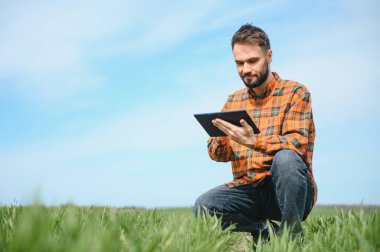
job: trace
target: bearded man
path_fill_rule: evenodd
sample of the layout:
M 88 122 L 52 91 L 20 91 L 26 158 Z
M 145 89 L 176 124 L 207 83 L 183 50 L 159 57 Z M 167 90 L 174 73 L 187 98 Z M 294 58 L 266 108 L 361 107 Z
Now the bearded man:
M 194 209 L 196 215 L 207 212 L 212 215 L 216 215 L 222 219 L 223 228 L 234 223 L 236 231 L 250 232 L 256 240 L 259 235 L 268 236 L 268 223 L 272 224 L 275 231 L 281 233 L 286 226 L 292 229 L 292 234 L 297 235 L 302 234 L 301 221 L 305 220 L 315 204 L 317 196 L 317 190 L 312 171 L 312 158 L 315 134 L 310 93 L 305 86 L 294 81 L 284 80 L 275 72 L 271 72 L 272 52 L 269 39 L 263 30 L 250 24 L 244 24 L 234 35 L 231 42 L 232 50 L 238 73 L 246 87 L 229 95 L 222 111 L 246 110 L 260 130 L 260 134 L 255 134 L 246 121 L 240 120 L 241 128 L 220 119 L 213 120 L 213 124 L 227 135 L 223 137 L 211 137 L 208 141 L 208 155 L 217 162 L 231 162 L 233 177 L 232 181 L 212 189 L 200 196 L 195 202 Z M 281 222 L 279 228 L 272 220 Z

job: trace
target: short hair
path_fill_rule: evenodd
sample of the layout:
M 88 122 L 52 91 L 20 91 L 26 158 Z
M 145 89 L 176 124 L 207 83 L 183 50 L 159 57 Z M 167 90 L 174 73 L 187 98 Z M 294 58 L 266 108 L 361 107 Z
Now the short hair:
M 231 46 L 233 50 L 235 43 L 244 44 L 255 42 L 258 43 L 260 47 L 264 49 L 266 51 L 270 49 L 270 42 L 268 37 L 266 33 L 261 29 L 249 23 L 242 25 L 238 31 L 234 34 L 231 41 Z

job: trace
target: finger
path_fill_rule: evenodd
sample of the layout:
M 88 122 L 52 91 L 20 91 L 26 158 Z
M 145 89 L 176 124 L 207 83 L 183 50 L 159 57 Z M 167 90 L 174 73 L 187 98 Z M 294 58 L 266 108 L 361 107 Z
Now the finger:
M 247 122 L 243 119 L 242 120 L 241 118 L 240 123 L 244 128 L 248 128 L 246 127 L 249 126 Z
M 231 137 L 233 136 L 233 132 L 230 128 L 226 127 L 223 123 L 220 123 L 220 120 L 219 122 L 215 122 L 214 125 L 216 127 L 226 134 L 227 136 Z
M 222 127 L 218 127 L 218 129 L 224 133 L 227 137 L 231 137 L 230 133 L 228 132 L 230 131 Z
M 244 129 L 250 132 L 254 131 L 253 130 L 251 126 L 243 119 L 241 119 L 240 121 L 241 125 L 245 128 Z
M 226 128 L 230 130 L 235 130 L 237 126 L 234 125 L 228 122 L 218 118 L 216 119 L 215 120 L 216 125 L 221 125 Z
M 213 119 L 212 122 L 215 126 L 218 125 L 223 124 L 221 123 L 226 122 L 224 120 L 217 118 L 215 119 Z
M 223 125 L 224 124 L 217 124 L 216 127 L 217 127 L 226 134 L 226 135 L 231 136 L 231 130 Z

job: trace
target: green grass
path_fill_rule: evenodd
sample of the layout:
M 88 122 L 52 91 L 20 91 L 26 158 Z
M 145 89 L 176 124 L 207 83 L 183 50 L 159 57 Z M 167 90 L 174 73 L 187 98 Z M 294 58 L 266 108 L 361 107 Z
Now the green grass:
M 235 233 L 228 230 L 221 230 L 219 220 L 214 218 L 196 219 L 190 208 L 162 209 L 155 210 L 65 206 L 55 207 L 47 207 L 36 205 L 27 207 L 14 206 L 8 207 L 0 207 L 0 252 L 7 251 L 133 251 L 247 251 L 253 251 L 253 246 L 250 236 L 245 233 Z M 380 251 L 380 208 L 372 208 L 368 211 L 358 208 L 351 210 L 337 210 L 333 208 L 320 208 L 316 207 L 308 220 L 302 224 L 306 235 L 301 239 L 291 239 L 287 233 L 280 237 L 275 237 L 269 242 L 259 242 L 256 247 L 256 251 Z

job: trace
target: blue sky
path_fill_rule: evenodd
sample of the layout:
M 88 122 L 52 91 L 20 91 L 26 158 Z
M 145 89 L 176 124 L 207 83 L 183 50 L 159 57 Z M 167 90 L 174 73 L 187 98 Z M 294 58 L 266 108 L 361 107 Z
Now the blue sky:
M 58 204 L 71 202 L 81 205 L 137 206 L 148 207 L 191 206 L 200 193 L 232 179 L 230 164 L 216 163 L 209 159 L 206 148 L 207 135 L 193 117 L 194 113 L 219 111 L 229 94 L 243 86 L 236 72 L 230 46 L 230 38 L 242 24 L 250 22 L 264 29 L 270 37 L 273 51 L 272 69 L 285 79 L 295 80 L 306 85 L 312 93 L 313 109 L 317 133 L 313 163 L 315 178 L 319 187 L 318 204 L 345 203 L 380 204 L 380 166 L 376 165 L 377 147 L 380 140 L 379 125 L 379 63 L 380 19 L 378 15 L 380 4 L 376 1 L 175 1 L 96 1 L 0 1 L 0 204 L 29 204 L 36 195 L 46 204 Z

